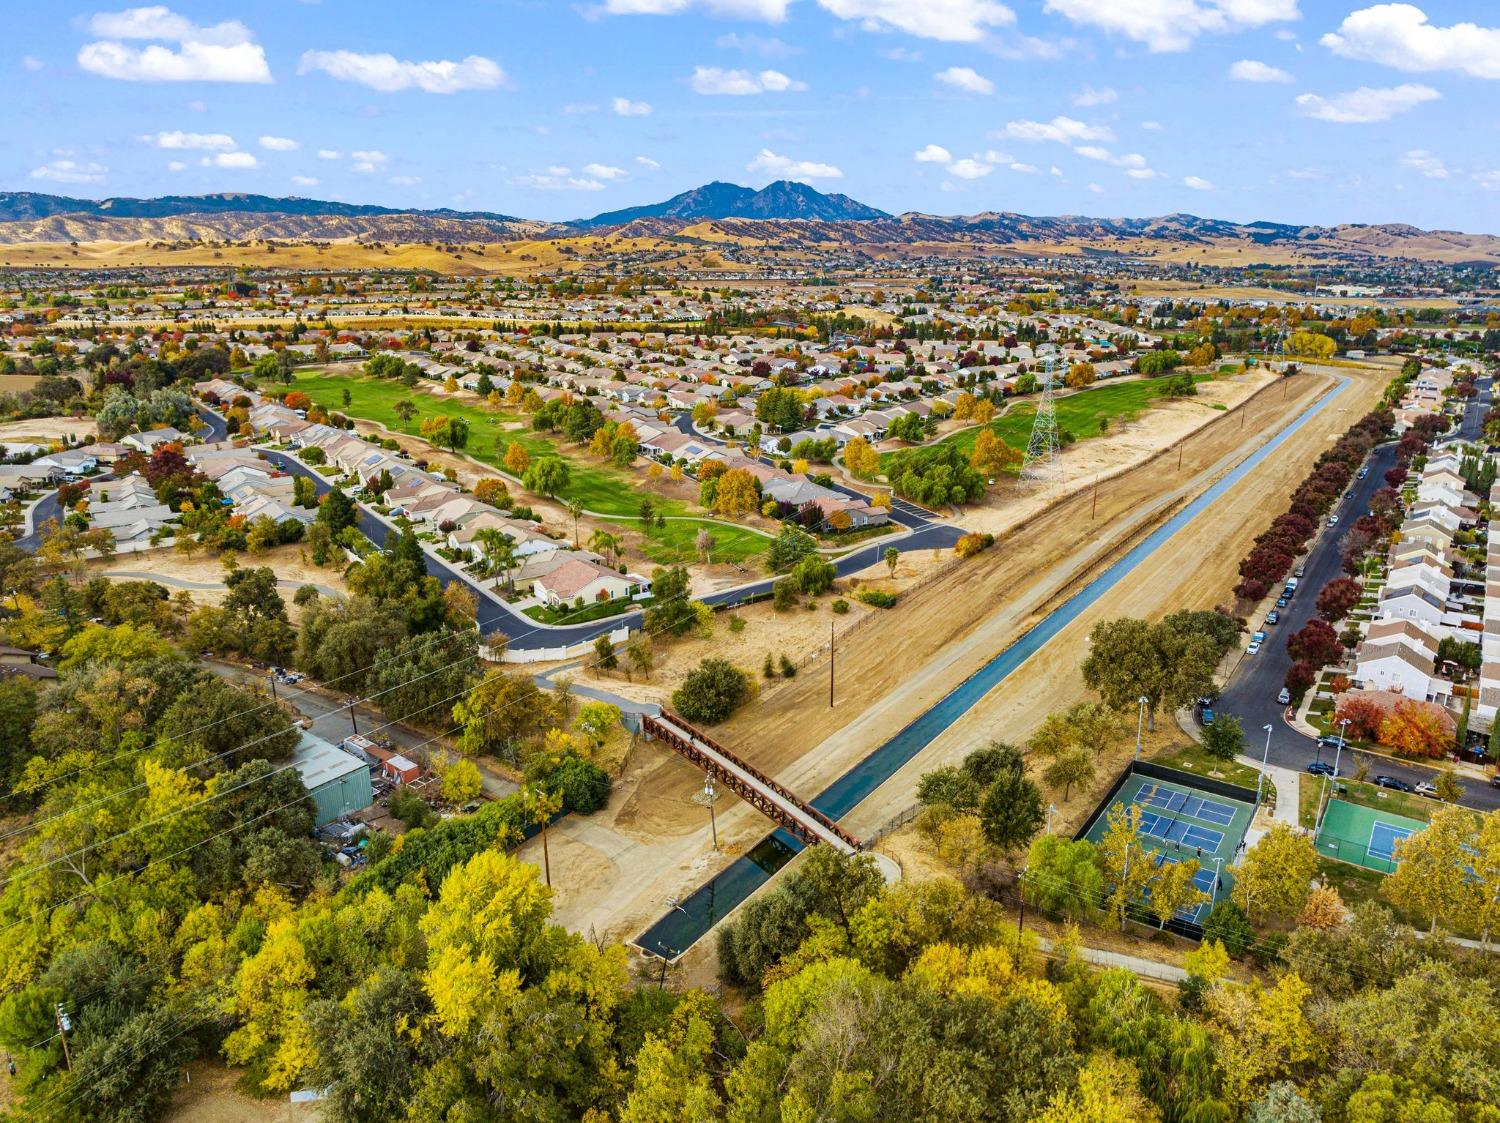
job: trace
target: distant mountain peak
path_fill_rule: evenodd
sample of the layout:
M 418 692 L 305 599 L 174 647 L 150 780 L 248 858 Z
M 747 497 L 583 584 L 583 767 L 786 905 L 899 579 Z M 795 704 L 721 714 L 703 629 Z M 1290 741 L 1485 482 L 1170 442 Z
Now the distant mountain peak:
M 822 192 L 798 181 L 778 180 L 759 190 L 719 181 L 686 191 L 663 202 L 608 212 L 574 223 L 586 227 L 623 225 L 640 219 L 659 218 L 714 220 L 733 218 L 832 221 L 852 221 L 888 218 L 888 214 L 841 194 Z

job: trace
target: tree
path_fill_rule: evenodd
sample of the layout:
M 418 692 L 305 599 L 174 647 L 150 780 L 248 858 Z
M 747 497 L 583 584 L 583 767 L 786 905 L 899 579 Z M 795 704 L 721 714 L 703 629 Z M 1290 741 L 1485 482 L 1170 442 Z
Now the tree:
M 805 557 L 816 553 L 817 547 L 815 539 L 798 528 L 789 525 L 784 526 L 772 543 L 768 552 L 767 565 L 772 573 L 787 572 Z
M 470 755 L 481 752 L 515 760 L 520 740 L 537 735 L 556 722 L 557 708 L 556 703 L 527 676 L 510 675 L 500 671 L 491 671 L 453 707 L 453 720 L 462 727 L 457 743 L 459 751 Z
M 357 510 L 353 501 L 341 488 L 333 487 L 323 497 L 316 518 L 318 523 L 326 527 L 332 535 L 336 536 L 342 531 L 356 524 Z
M 935 507 L 976 502 L 984 497 L 988 479 L 972 467 L 959 446 L 948 442 L 940 442 L 927 447 L 910 449 L 893 454 L 887 474 L 895 493 L 914 502 Z
M 1357 582 L 1345 577 L 1334 579 L 1324 586 L 1317 599 L 1317 609 L 1321 616 L 1331 623 L 1336 623 L 1348 615 L 1358 603 L 1363 593 L 1362 586 Z
M 690 575 L 684 566 L 654 569 L 652 577 L 653 604 L 646 610 L 643 629 L 653 635 L 666 633 L 678 636 L 686 634 L 699 622 L 690 591 Z
M 733 469 L 722 474 L 717 480 L 712 509 L 727 518 L 747 514 L 757 509 L 759 504 L 759 486 L 754 476 L 746 469 Z
M 978 434 L 970 460 L 970 467 L 990 480 L 996 479 L 1008 469 L 1020 463 L 1024 459 L 1024 455 L 1013 449 L 1000 437 L 990 429 L 983 429 Z
M 1175 862 L 1167 861 L 1160 866 L 1155 877 L 1149 884 L 1149 910 L 1158 921 L 1158 927 L 1164 929 L 1167 922 L 1180 911 L 1194 908 L 1211 899 L 1209 894 L 1197 888 L 1194 880 L 1200 869 L 1200 863 L 1194 859 Z
M 1324 886 L 1312 890 L 1295 921 L 1297 928 L 1333 929 L 1341 926 L 1345 919 L 1345 907 L 1336 887 Z
M 553 455 L 543 457 L 530 465 L 523 474 L 523 484 L 529 490 L 552 498 L 568 486 L 571 478 L 571 471 L 567 462 L 560 457 Z
M 1078 747 L 1059 754 L 1043 773 L 1043 780 L 1054 789 L 1060 787 L 1064 789 L 1063 802 L 1070 798 L 1072 785 L 1086 787 L 1092 783 L 1096 774 L 1095 756 L 1089 749 Z
M 516 440 L 511 443 L 505 452 L 503 459 L 503 463 L 506 470 L 516 477 L 523 477 L 531 463 L 531 457 L 520 441 Z
M 1041 827 L 1045 817 L 1043 800 L 1040 792 L 1020 769 L 1008 769 L 1001 772 L 988 787 L 979 809 L 981 826 L 987 841 L 1004 851 L 1015 851 L 1026 845 Z
M 894 579 L 898 565 L 900 561 L 901 553 L 899 549 L 893 546 L 886 549 L 883 556 L 889 572 L 889 576 Z
M 706 658 L 684 678 L 682 686 L 672 694 L 673 706 L 682 717 L 691 722 L 707 724 L 716 724 L 724 720 L 751 696 L 752 688 L 750 678 L 741 670 L 723 659 Z
M 1080 389 L 1094 384 L 1097 379 L 1096 371 L 1092 364 L 1087 362 L 1072 364 L 1063 380 L 1065 386 L 1071 389 Z
M 711 998 L 699 990 L 685 999 L 672 1013 L 669 1025 L 660 1033 L 649 1034 L 636 1057 L 634 1083 L 621 1111 L 620 1123 L 711 1123 L 721 1117 L 722 1103 L 710 1074 L 720 1016 Z
M 1141 1074 L 1131 1062 L 1101 1051 L 1093 1055 L 1079 1072 L 1076 1089 L 1056 1093 L 1042 1112 L 1034 1117 L 1034 1123 L 1158 1123 L 1160 1116 L 1156 1108 L 1141 1091 Z
M 612 730 L 621 724 L 621 712 L 619 708 L 607 702 L 599 701 L 590 701 L 583 703 L 574 722 L 574 729 L 586 737 L 596 751 L 608 738 Z
M 843 455 L 845 465 L 853 475 L 862 479 L 869 479 L 878 474 L 881 466 L 881 457 L 865 438 L 856 436 L 845 445 Z
M 1445 757 L 1452 745 L 1454 733 L 1452 720 L 1440 706 L 1411 699 L 1400 699 L 1380 723 L 1379 742 L 1395 750 L 1399 755 L 1437 759 Z
M 505 481 L 496 477 L 483 477 L 474 484 L 474 493 L 476 500 L 501 509 L 507 509 L 513 504 Z
M 419 426 L 422 437 L 454 452 L 467 445 L 470 431 L 468 422 L 464 418 L 439 415 L 423 420 Z
M 711 563 L 713 549 L 716 543 L 713 535 L 705 528 L 700 528 L 695 534 L 695 551 L 700 560 L 706 563 Z
M 1213 723 L 1203 728 L 1201 741 L 1204 749 L 1210 756 L 1223 761 L 1231 761 L 1244 750 L 1244 737 L 1240 719 L 1234 715 L 1220 713 L 1215 715 Z
M 1217 941 L 1232 955 L 1241 955 L 1255 944 L 1255 932 L 1244 912 L 1232 899 L 1226 898 L 1217 903 L 1204 923 L 1204 942 Z
M 1213 673 L 1220 656 L 1215 640 L 1205 633 L 1183 630 L 1164 621 L 1155 625 L 1142 620 L 1123 618 L 1097 624 L 1090 634 L 1090 651 L 1082 666 L 1085 683 L 1100 694 L 1106 705 L 1121 711 L 1136 706 L 1138 698 L 1145 697 L 1152 729 L 1156 711 L 1162 704 L 1176 709 L 1212 689 Z
M 1317 852 L 1311 840 L 1284 823 L 1278 823 L 1245 854 L 1237 868 L 1234 889 L 1234 900 L 1250 916 L 1260 913 L 1284 921 L 1292 920 L 1303 909 L 1311 889 L 1311 881 L 1317 869 Z
M 1073 841 L 1058 835 L 1047 834 L 1035 838 L 1028 853 L 1023 884 L 1026 900 L 1051 916 L 1081 921 L 1096 916 L 1106 893 L 1099 848 L 1084 840 Z
M 1124 806 L 1117 803 L 1108 809 L 1106 830 L 1098 845 L 1104 879 L 1109 888 L 1106 904 L 1123 932 L 1129 909 L 1138 902 L 1156 872 L 1150 855 L 1139 839 L 1141 811 L 1137 805 Z
M 440 790 L 444 800 L 451 804 L 463 804 L 477 798 L 482 793 L 482 778 L 479 770 L 472 760 L 464 758 L 457 758 L 439 767 Z
M 594 667 L 596 672 L 605 673 L 617 669 L 619 661 L 614 646 L 608 635 L 601 634 L 594 640 Z
M 1294 633 L 1288 638 L 1287 647 L 1294 661 L 1311 663 L 1318 668 L 1338 661 L 1343 657 L 1344 652 L 1335 630 L 1327 621 L 1315 618 L 1307 622 L 1302 629 Z
M 1380 704 L 1366 697 L 1346 695 L 1339 698 L 1334 725 L 1345 731 L 1348 738 L 1355 740 L 1374 741 L 1378 738 L 1381 725 L 1385 718 L 1385 710 Z
M 633 637 L 627 645 L 626 654 L 633 670 L 649 681 L 654 663 L 654 651 L 650 636 L 642 632 Z
M 1322 1111 L 1300 1095 L 1292 1082 L 1280 1081 L 1270 1085 L 1264 1095 L 1251 1106 L 1245 1123 L 1322 1123 Z

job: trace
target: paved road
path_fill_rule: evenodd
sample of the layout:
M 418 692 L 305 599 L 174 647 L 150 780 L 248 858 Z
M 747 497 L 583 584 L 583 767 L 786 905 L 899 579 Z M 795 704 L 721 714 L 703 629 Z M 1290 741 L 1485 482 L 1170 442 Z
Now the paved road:
M 1292 729 L 1284 720 L 1284 708 L 1275 701 L 1292 662 L 1285 639 L 1316 615 L 1315 597 L 1328 582 L 1343 574 L 1339 550 L 1346 528 L 1367 511 L 1370 496 L 1384 485 L 1384 473 L 1394 465 L 1394 444 L 1377 447 L 1368 462 L 1371 471 L 1365 480 L 1352 483 L 1349 496 L 1334 509 L 1341 516 L 1338 527 L 1326 529 L 1310 550 L 1298 591 L 1275 626 L 1265 628 L 1270 637 L 1257 655 L 1242 654 L 1218 702 L 1217 711 L 1238 716 L 1244 727 L 1247 755 L 1259 761 L 1265 752 L 1264 725 L 1272 725 L 1268 761 L 1273 764 L 1303 771 L 1309 763 L 1332 754 L 1319 750 L 1314 740 Z M 1390 774 L 1414 784 L 1432 778 L 1432 770 L 1418 765 L 1397 764 L 1383 757 L 1366 756 L 1370 774 Z M 1500 791 L 1473 779 L 1465 779 L 1465 805 L 1486 809 L 1500 808 Z M 1488 384 L 1469 409 L 1478 419 L 1487 407 Z M 1351 775 L 1355 767 L 1347 752 L 1339 765 L 1341 773 Z M 1248 623 L 1252 631 L 1265 625 L 1253 619 Z
M 583 644 L 622 625 L 639 630 L 643 615 L 638 611 L 580 625 L 551 627 L 542 625 L 514 609 L 440 559 L 426 555 L 427 572 L 445 585 L 456 580 L 476 594 L 478 624 L 483 635 L 504 634 L 511 649 L 524 650 Z M 962 535 L 961 529 L 945 525 L 932 524 L 898 541 L 885 537 L 834 562 L 837 574 L 845 576 L 881 563 L 886 549 L 894 546 L 902 551 L 951 548 Z M 775 579 L 770 577 L 736 588 L 711 594 L 701 599 L 713 606 L 731 607 L 754 597 L 768 595 Z M 316 472 L 288 453 L 267 451 L 268 460 L 285 470 L 312 479 L 320 495 L 329 490 L 329 484 Z M 393 532 L 388 524 L 360 506 L 359 529 L 382 549 Z
M 223 418 L 213 411 L 199 405 L 197 411 L 199 416 L 206 426 L 206 430 L 199 434 L 204 443 L 216 443 L 226 440 L 228 436 L 227 424 Z

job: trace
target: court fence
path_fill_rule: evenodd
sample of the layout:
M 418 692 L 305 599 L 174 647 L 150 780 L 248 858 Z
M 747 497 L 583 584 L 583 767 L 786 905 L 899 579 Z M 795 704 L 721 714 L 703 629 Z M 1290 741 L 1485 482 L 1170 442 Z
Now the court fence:
M 1118 800 L 1120 792 L 1132 777 L 1139 776 L 1201 791 L 1255 807 L 1257 803 L 1257 793 L 1252 789 L 1146 761 L 1133 760 L 1126 764 L 1105 796 L 1074 836 L 1075 841 L 1086 838 L 1099 821 Z

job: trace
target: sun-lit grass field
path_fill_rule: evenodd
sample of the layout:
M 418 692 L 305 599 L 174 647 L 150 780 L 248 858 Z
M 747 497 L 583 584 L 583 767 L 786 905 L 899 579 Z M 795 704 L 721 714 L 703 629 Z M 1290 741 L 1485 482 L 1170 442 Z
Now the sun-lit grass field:
M 419 439 L 421 420 L 435 416 L 458 417 L 468 421 L 471 433 L 464 452 L 489 466 L 500 467 L 509 444 L 519 441 L 533 458 L 553 454 L 565 457 L 571 469 L 571 481 L 559 496 L 629 530 L 640 530 L 638 514 L 642 499 L 650 498 L 658 513 L 668 518 L 664 527 L 653 528 L 641 548 L 657 563 L 686 562 L 694 559 L 697 530 L 706 528 L 715 540 L 714 559 L 720 562 L 742 562 L 767 550 L 769 537 L 752 530 L 713 519 L 697 518 L 687 504 L 639 488 L 628 473 L 588 461 L 581 450 L 549 435 L 532 431 L 527 417 L 402 385 L 398 381 L 304 369 L 296 373 L 294 386 L 318 405 Z M 394 407 L 407 398 L 419 408 L 410 422 L 403 422 Z M 349 391 L 350 405 L 343 405 L 343 392 Z

